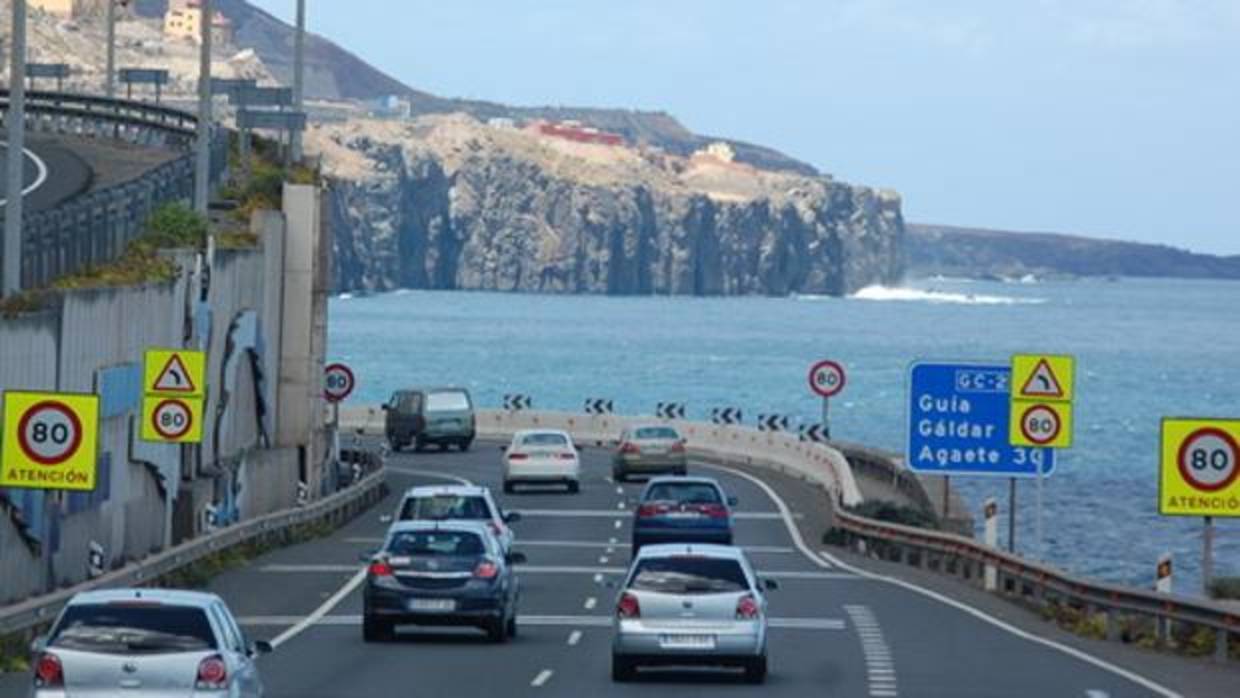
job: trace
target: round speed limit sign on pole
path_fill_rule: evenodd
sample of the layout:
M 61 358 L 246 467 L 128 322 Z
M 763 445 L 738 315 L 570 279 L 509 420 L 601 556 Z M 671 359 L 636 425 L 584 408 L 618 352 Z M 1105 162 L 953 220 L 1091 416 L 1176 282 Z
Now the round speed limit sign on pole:
M 324 398 L 333 403 L 342 401 L 348 397 L 355 388 L 355 377 L 351 369 L 343 363 L 333 363 L 325 366 L 324 383 Z
M 1165 419 L 1162 426 L 1162 456 L 1160 483 L 1160 513 L 1167 515 L 1240 516 L 1240 420 Z
M 825 398 L 833 397 L 842 391 L 846 382 L 846 377 L 844 369 L 840 363 L 830 360 L 824 360 L 816 363 L 810 369 L 808 377 L 810 388 L 817 394 Z
M 203 402 L 201 398 L 149 396 L 143 399 L 141 438 L 146 441 L 168 443 L 198 443 L 202 442 Z
M 87 491 L 94 489 L 96 480 L 97 430 L 99 398 L 92 395 L 45 393 L 6 392 L 4 396 L 4 432 L 0 486 Z

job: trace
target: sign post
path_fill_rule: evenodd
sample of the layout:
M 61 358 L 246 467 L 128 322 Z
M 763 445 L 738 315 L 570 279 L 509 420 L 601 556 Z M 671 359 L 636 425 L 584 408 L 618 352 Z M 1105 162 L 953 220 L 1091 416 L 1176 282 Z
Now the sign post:
M 937 362 L 917 361 L 909 369 L 908 439 L 906 449 L 906 462 L 910 470 L 919 473 L 946 476 L 998 476 L 1010 478 L 1034 478 L 1052 473 L 1055 466 L 1054 450 L 1041 447 L 1015 446 L 1009 442 L 1011 368 L 1003 364 Z M 1015 529 L 1015 517 L 1013 500 L 1009 527 Z
M 1019 355 L 1012 356 L 1011 420 L 1009 430 L 1010 441 L 1013 445 L 1055 448 L 1069 448 L 1072 444 L 1072 425 L 1074 392 L 1075 358 L 1064 355 Z M 1042 479 L 1038 476 L 1036 484 L 1035 529 L 1039 555 L 1044 556 Z
M 1204 588 L 1208 592 L 1213 573 L 1214 517 L 1240 517 L 1240 420 L 1180 418 L 1167 418 L 1162 421 L 1159 497 L 1159 514 L 1166 516 L 1203 516 L 1202 572 Z
M 324 371 L 324 398 L 332 405 L 332 438 L 333 460 L 338 466 L 340 458 L 339 419 L 339 403 L 348 397 L 354 389 L 356 384 L 355 375 L 349 367 L 342 363 L 337 362 L 326 365 Z
M 842 365 L 836 361 L 828 360 L 821 360 L 811 366 L 808 376 L 808 380 L 811 390 L 822 398 L 822 426 L 827 439 L 831 438 L 829 415 L 829 399 L 842 391 L 846 383 L 846 374 Z
M 995 549 L 998 544 L 998 507 L 995 498 L 988 498 L 984 504 L 984 544 Z M 986 591 L 994 591 L 997 587 L 997 569 L 993 563 L 987 562 L 984 569 L 984 583 Z

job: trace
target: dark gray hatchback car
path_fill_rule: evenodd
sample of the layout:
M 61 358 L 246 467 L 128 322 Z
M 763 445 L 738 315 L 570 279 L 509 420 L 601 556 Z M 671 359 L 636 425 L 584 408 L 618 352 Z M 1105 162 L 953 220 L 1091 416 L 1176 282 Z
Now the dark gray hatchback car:
M 476 418 L 471 397 L 467 389 L 456 387 L 435 387 L 397 390 L 383 407 L 386 413 L 385 422 L 385 435 L 393 451 L 412 444 L 419 452 L 432 443 L 444 449 L 453 444 L 463 451 L 469 449 L 475 437 L 476 429 Z

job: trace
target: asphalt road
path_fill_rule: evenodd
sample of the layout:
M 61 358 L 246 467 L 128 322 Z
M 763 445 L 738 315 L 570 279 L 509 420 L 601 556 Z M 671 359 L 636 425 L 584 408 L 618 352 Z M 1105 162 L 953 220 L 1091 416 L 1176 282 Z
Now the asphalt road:
M 418 696 L 527 695 L 540 696 L 683 695 L 703 692 L 773 696 L 977 696 L 1079 696 L 1083 698 L 1178 695 L 1072 649 L 1041 644 L 972 611 L 873 576 L 806 542 L 796 525 L 815 516 L 813 499 L 798 495 L 791 481 L 780 481 L 778 490 L 746 473 L 700 464 L 691 470 L 715 475 L 739 500 L 736 537 L 762 573 L 779 581 L 782 588 L 769 594 L 771 619 L 771 676 L 763 687 L 745 685 L 733 674 L 703 671 L 645 671 L 635 684 L 613 684 L 610 679 L 610 617 L 616 591 L 607 585 L 627 565 L 630 512 L 626 498 L 636 495 L 639 485 L 618 486 L 608 480 L 606 453 L 586 451 L 582 492 L 575 496 L 552 491 L 499 495 L 505 509 L 523 512 L 524 520 L 516 524 L 517 546 L 530 559 L 521 569 L 520 637 L 506 645 L 490 645 L 475 631 L 408 629 L 394 643 L 363 644 L 360 629 L 359 553 L 375 546 L 385 528 L 378 517 L 395 507 L 395 495 L 328 538 L 280 550 L 215 579 L 211 588 L 224 596 L 252 638 L 275 638 L 279 646 L 261 665 L 269 696 L 313 698 L 390 695 Z M 388 462 L 394 493 L 409 486 L 461 478 L 499 490 L 499 449 L 479 443 L 471 453 L 398 454 Z
M 29 137 L 27 141 L 26 153 L 23 162 L 23 184 L 25 211 L 32 212 L 49 208 L 84 191 L 91 183 L 93 173 L 83 160 L 69 149 L 54 141 L 37 137 Z M 8 150 L 6 144 L 0 143 L 0 209 L 7 199 L 7 164 Z

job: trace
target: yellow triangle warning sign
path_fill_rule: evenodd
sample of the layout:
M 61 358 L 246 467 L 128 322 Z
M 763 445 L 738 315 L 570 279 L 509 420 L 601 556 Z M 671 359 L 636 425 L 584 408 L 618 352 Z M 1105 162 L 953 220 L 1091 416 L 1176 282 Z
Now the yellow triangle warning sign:
M 1042 358 L 1021 389 L 1021 397 L 1038 397 L 1047 398 L 1064 396 L 1064 391 L 1060 382 L 1048 361 Z
M 193 394 L 196 390 L 190 373 L 178 353 L 173 353 L 167 361 L 150 388 L 150 392 L 172 392 Z

